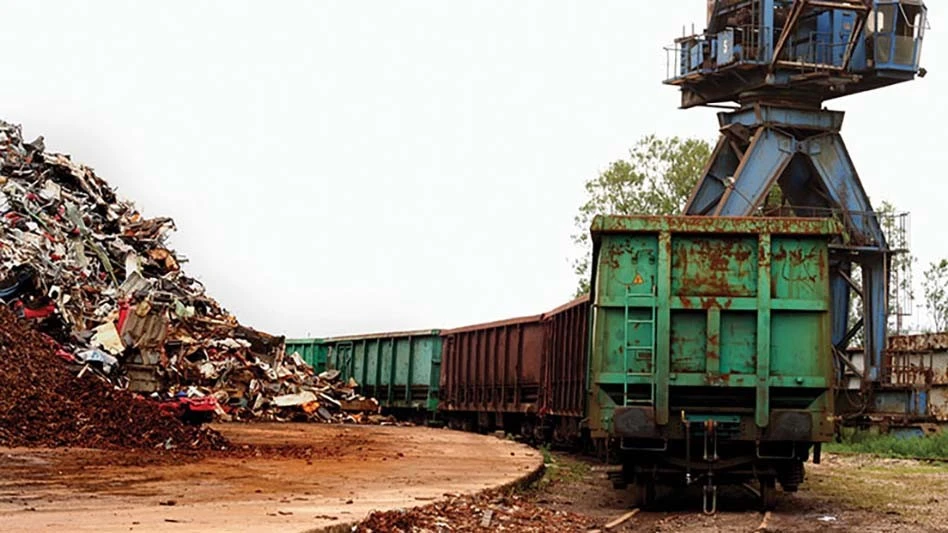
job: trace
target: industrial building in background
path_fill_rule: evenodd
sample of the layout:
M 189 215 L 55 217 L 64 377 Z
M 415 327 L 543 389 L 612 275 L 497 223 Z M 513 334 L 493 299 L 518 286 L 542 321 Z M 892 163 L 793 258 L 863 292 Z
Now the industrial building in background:
M 928 12 L 922 0 L 718 0 L 709 3 L 708 26 L 705 32 L 681 37 L 669 51 L 671 71 L 664 83 L 680 88 L 682 109 L 699 106 L 727 108 L 719 114 L 720 139 L 684 210 L 687 215 L 722 217 L 785 215 L 837 218 L 846 229 L 845 237 L 831 244 L 832 342 L 838 380 L 843 386 L 836 406 L 851 424 L 883 419 L 896 423 L 920 422 L 929 418 L 930 381 L 907 383 L 893 373 L 892 357 L 886 354 L 892 258 L 905 249 L 884 230 L 901 225 L 884 219 L 873 208 L 840 134 L 844 113 L 824 108 L 827 101 L 924 77 L 927 71 L 919 66 Z M 852 299 L 861 299 L 862 316 L 853 322 L 848 318 Z M 858 335 L 862 342 L 858 351 L 850 346 Z M 849 375 L 857 378 L 855 388 L 847 386 Z M 775 207 L 764 200 L 778 198 Z

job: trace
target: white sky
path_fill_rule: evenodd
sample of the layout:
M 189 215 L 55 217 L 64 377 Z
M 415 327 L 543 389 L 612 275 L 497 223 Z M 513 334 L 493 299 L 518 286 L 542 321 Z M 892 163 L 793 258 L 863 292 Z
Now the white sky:
M 584 199 L 583 183 L 647 134 L 717 137 L 713 110 L 678 110 L 678 91 L 660 83 L 666 76 L 665 47 L 688 25 L 704 26 L 705 1 L 433 1 L 229 2 L 7 2 L 0 13 L 4 20 L 0 118 L 23 125 L 25 137 L 45 136 L 48 149 L 65 152 L 91 166 L 149 216 L 172 216 L 179 226 L 171 244 L 190 260 L 187 270 L 244 323 L 276 334 L 321 336 L 372 331 L 457 326 L 548 310 L 568 300 L 576 283 L 570 266 L 572 219 Z M 827 104 L 848 113 L 843 135 L 870 196 L 912 212 L 912 245 L 922 264 L 948 254 L 946 115 L 947 74 L 943 69 L 942 2 L 930 2 L 932 25 L 924 50 L 925 79 Z

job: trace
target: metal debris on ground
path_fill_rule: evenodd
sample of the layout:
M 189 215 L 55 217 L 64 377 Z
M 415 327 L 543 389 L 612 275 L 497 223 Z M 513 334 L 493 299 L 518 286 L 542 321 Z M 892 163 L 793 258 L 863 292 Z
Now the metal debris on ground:
M 222 419 L 310 420 L 328 422 L 361 422 L 378 413 L 378 403 L 358 395 L 358 383 L 338 380 L 338 374 L 317 374 L 297 354 L 285 355 L 285 339 L 244 327 L 204 291 L 202 284 L 182 271 L 184 259 L 169 248 L 166 237 L 176 227 L 172 218 L 145 218 L 132 203 L 121 199 L 91 168 L 75 162 L 67 155 L 46 152 L 43 138 L 24 143 L 20 126 L 0 121 L 0 302 L 57 342 L 59 356 L 83 367 L 82 374 L 95 373 L 115 385 L 159 400 L 181 403 L 186 411 L 193 406 L 184 399 L 209 398 L 218 404 L 213 410 Z
M 115 387 L 93 374 L 87 373 L 77 379 L 75 370 L 62 362 L 51 340 L 21 323 L 6 309 L 0 306 L 0 429 L 0 446 L 75 446 L 87 448 L 156 448 L 162 450 L 221 450 L 230 444 L 221 434 L 208 428 L 188 425 L 173 417 L 164 416 L 156 403 Z
M 587 532 L 593 525 L 592 519 L 576 514 L 553 510 L 538 506 L 516 495 L 507 495 L 492 490 L 475 496 L 452 496 L 444 501 L 417 508 L 373 513 L 365 520 L 352 528 L 353 533 L 403 532 L 407 533 L 497 531 L 511 531 L 532 533 L 561 532 Z

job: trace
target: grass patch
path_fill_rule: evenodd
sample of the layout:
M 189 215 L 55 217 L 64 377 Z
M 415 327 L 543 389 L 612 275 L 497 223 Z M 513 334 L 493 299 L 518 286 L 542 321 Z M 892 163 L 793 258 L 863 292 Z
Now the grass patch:
M 545 445 L 540 447 L 540 451 L 543 457 L 545 467 L 555 463 L 555 459 L 548 446 Z
M 585 463 L 560 454 L 554 454 L 545 446 L 539 449 L 544 459 L 545 472 L 543 477 L 539 482 L 541 486 L 552 483 L 563 482 L 572 482 L 581 480 L 590 473 L 590 467 Z
M 941 527 L 948 522 L 948 507 L 944 503 L 948 488 L 948 465 L 915 463 L 911 461 L 886 459 L 866 454 L 838 455 L 825 461 L 820 465 L 810 465 L 807 469 L 807 483 L 800 489 L 825 501 L 829 505 L 856 508 L 868 511 L 900 515 L 907 520 L 914 521 L 934 527 Z
M 825 451 L 833 453 L 859 453 L 870 454 L 883 457 L 902 458 L 913 458 L 943 460 L 948 460 L 948 433 L 944 431 L 937 434 L 921 437 L 900 437 L 892 435 L 878 435 L 865 432 L 851 432 L 842 434 L 842 443 L 831 443 L 824 446 Z

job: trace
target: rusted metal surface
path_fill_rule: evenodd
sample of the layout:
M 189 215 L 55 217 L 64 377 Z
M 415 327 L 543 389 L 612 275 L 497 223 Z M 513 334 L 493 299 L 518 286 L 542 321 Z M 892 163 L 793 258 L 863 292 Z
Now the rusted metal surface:
M 756 240 L 750 238 L 740 239 L 725 239 L 716 237 L 675 240 L 672 245 L 671 255 L 672 261 L 672 295 L 679 296 L 749 297 L 754 295 L 757 287 L 756 270 L 751 262 L 756 262 L 757 250 Z M 725 298 L 721 306 L 727 308 L 731 306 Z M 735 277 L 733 272 L 743 272 L 745 275 Z M 683 298 L 683 303 L 687 308 L 689 300 Z M 709 302 L 707 306 L 714 306 L 718 304 Z
M 940 351 L 948 351 L 948 333 L 934 333 L 930 334 L 889 336 L 887 349 L 891 352 L 917 352 Z
M 506 326 L 516 325 L 540 321 L 543 317 L 542 313 L 537 315 L 533 315 L 507 319 L 500 320 L 479 324 L 460 327 L 443 331 L 441 336 L 446 336 L 483 330 L 493 328 L 498 328 Z
M 907 410 L 908 414 L 902 417 L 909 419 L 932 419 L 940 421 L 948 421 L 948 332 L 923 334 L 892 336 L 888 338 L 887 349 L 884 353 L 884 372 L 880 392 L 885 394 L 887 398 L 904 399 L 902 403 L 914 408 Z M 901 413 L 905 410 L 902 404 L 897 403 L 888 410 Z M 890 420 L 891 416 L 883 419 Z
M 589 423 L 596 436 L 609 434 L 614 408 L 647 406 L 655 410 L 654 425 L 671 427 L 672 414 L 685 410 L 702 413 L 754 406 L 753 424 L 765 432 L 773 412 L 790 409 L 808 412 L 812 420 L 808 437 L 820 443 L 833 433 L 820 423 L 832 409 L 833 366 L 831 349 L 829 245 L 839 225 L 824 219 L 760 219 L 709 217 L 598 217 L 592 230 L 594 249 L 595 324 L 592 331 Z
M 719 235 L 731 233 L 740 234 L 757 234 L 761 233 L 803 235 L 836 235 L 842 232 L 842 226 L 834 220 L 796 217 L 766 218 L 760 217 L 725 217 L 685 216 L 670 217 L 656 216 L 622 216 L 610 215 L 596 217 L 593 221 L 591 230 L 595 233 L 671 231 L 677 233 L 709 233 Z
M 579 417 L 583 416 L 588 352 L 588 328 L 590 299 L 587 295 L 549 312 L 544 315 L 543 319 L 546 325 L 546 355 L 543 359 L 544 369 L 541 412 L 545 415 Z
M 935 382 L 935 373 L 933 367 L 934 353 L 907 353 L 887 352 L 885 356 L 887 378 L 883 384 L 890 385 L 931 384 Z
M 446 331 L 442 333 L 444 353 L 442 361 L 440 410 L 459 411 L 485 413 L 530 413 L 548 416 L 581 418 L 584 412 L 588 343 L 589 297 L 585 296 L 543 314 L 493 322 Z
M 541 314 L 449 330 L 442 333 L 443 349 L 441 380 L 440 409 L 450 411 L 509 413 L 533 413 L 538 411 L 545 337 L 545 328 Z
M 931 414 L 934 418 L 940 421 L 948 421 L 948 385 L 939 385 L 934 387 L 930 390 L 929 399 L 929 406 Z
M 944 333 L 907 335 L 888 337 L 888 348 L 885 354 L 886 385 L 948 385 L 948 334 Z

